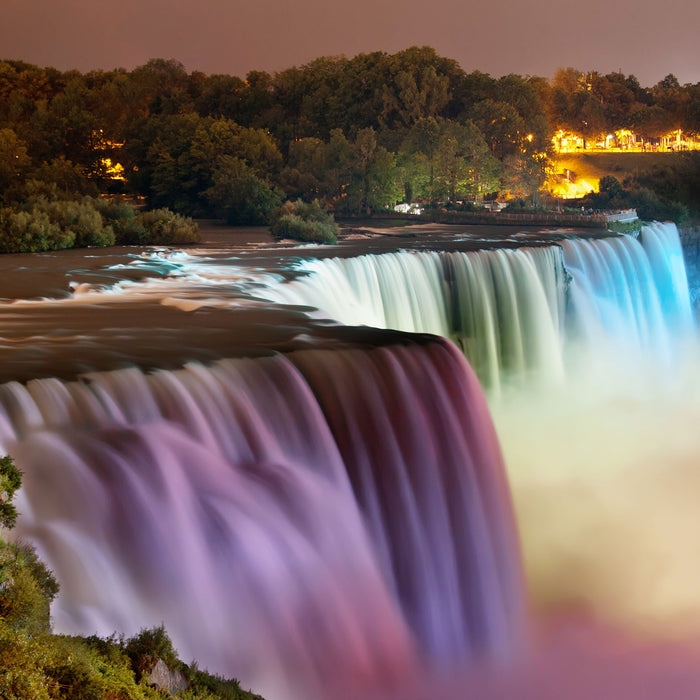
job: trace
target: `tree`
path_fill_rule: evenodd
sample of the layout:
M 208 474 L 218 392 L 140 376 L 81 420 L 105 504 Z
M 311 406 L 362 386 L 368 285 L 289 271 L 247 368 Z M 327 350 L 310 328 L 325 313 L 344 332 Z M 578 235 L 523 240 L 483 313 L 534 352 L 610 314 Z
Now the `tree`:
M 534 204 L 538 204 L 539 194 L 545 182 L 547 174 L 547 160 L 545 154 L 534 153 L 525 148 L 522 152 L 509 155 L 503 161 L 504 170 L 503 179 L 506 189 L 515 197 L 528 199 Z
M 11 128 L 0 129 L 0 198 L 7 201 L 13 192 L 17 192 L 30 165 L 31 161 L 28 155 L 26 145 Z
M 433 66 L 427 66 L 417 76 L 415 72 L 402 71 L 396 76 L 394 86 L 385 86 L 384 95 L 384 107 L 382 111 L 382 123 L 388 126 L 409 127 L 420 119 L 437 116 L 446 105 L 449 98 L 448 88 L 449 82 L 447 77 L 438 75 Z
M 246 88 L 246 83 L 238 77 L 234 76 L 216 74 L 205 77 L 195 103 L 195 107 L 200 116 L 211 116 L 217 118 L 221 117 L 239 122 L 241 118 L 241 105 L 242 95 Z
M 148 116 L 158 114 L 180 114 L 194 111 L 194 101 L 190 91 L 190 79 L 182 63 L 173 59 L 159 59 L 150 59 L 145 65 L 135 68 L 129 75 L 129 80 L 126 86 L 127 96 L 133 116 L 137 114 Z
M 402 147 L 403 180 L 410 184 L 411 191 L 417 198 L 433 202 L 444 201 L 454 202 L 464 197 L 473 198 L 498 189 L 498 174 L 501 166 L 493 155 L 481 132 L 473 122 L 461 123 L 449 120 L 431 118 L 418 121 L 409 132 Z
M 25 195 L 30 196 L 43 195 L 49 199 L 71 199 L 81 195 L 97 196 L 99 192 L 96 182 L 87 176 L 83 169 L 62 156 L 43 163 L 28 175 L 29 179 L 25 187 Z
M 516 109 L 508 103 L 495 101 L 491 99 L 486 99 L 476 104 L 470 112 L 470 117 L 483 133 L 494 157 L 501 160 L 506 156 L 515 154 L 521 150 L 523 142 L 528 133 L 526 124 Z
M 321 177 L 320 184 L 321 193 L 326 203 L 336 211 L 343 210 L 347 211 L 352 209 L 352 205 L 348 206 L 347 199 L 349 195 L 348 190 L 352 182 L 352 171 L 354 155 L 352 146 L 341 129 L 334 129 L 331 133 L 328 143 L 324 145 L 321 152 L 320 173 Z
M 38 558 L 32 548 L 5 541 L 0 536 L 0 621 L 13 629 L 24 629 L 31 633 L 49 631 L 49 605 L 58 592 L 58 585 L 52 574 Z M 10 529 L 16 524 L 17 513 L 12 498 L 21 485 L 21 473 L 10 456 L 0 457 L 0 526 Z
M 21 473 L 10 456 L 5 456 L 0 459 L 0 526 L 10 529 L 16 524 L 17 512 L 12 500 L 14 495 L 21 485 Z
M 306 203 L 301 200 L 294 202 L 288 201 L 283 204 L 276 213 L 271 228 L 271 232 L 274 238 L 278 240 L 289 238 L 306 242 L 333 244 L 337 243 L 338 227 L 330 213 L 322 206 L 318 200 L 314 199 L 311 203 Z
M 435 177 L 436 157 L 440 147 L 442 130 L 439 121 L 431 117 L 417 121 L 408 132 L 401 148 L 401 163 L 403 167 L 403 181 L 409 184 L 412 194 L 421 199 L 436 202 L 440 197 L 435 185 Z
M 380 116 L 380 123 L 383 127 L 393 129 L 408 129 L 419 119 L 442 116 L 450 100 L 450 85 L 462 73 L 455 61 L 439 57 L 432 48 L 414 46 L 396 54 L 388 59 L 390 74 L 382 90 L 383 107 Z
M 349 187 L 347 208 L 358 214 L 370 214 L 374 211 L 384 209 L 388 206 L 396 203 L 399 195 L 399 191 L 396 186 L 395 157 L 377 142 L 376 132 L 370 127 L 359 131 L 352 145 L 351 181 Z
M 219 158 L 212 176 L 212 186 L 206 190 L 205 195 L 214 208 L 215 212 L 229 224 L 248 225 L 267 224 L 272 211 L 278 207 L 282 200 L 282 193 L 269 185 L 254 173 L 252 169 L 241 159 L 227 154 Z

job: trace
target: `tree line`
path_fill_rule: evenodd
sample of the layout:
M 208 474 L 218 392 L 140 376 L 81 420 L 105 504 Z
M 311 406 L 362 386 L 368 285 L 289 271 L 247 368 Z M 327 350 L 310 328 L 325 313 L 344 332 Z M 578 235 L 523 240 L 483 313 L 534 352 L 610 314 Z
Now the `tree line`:
M 650 88 L 642 88 L 634 76 L 580 72 L 570 68 L 558 70 L 553 79 L 514 75 L 495 78 L 477 71 L 466 74 L 454 60 L 440 56 L 430 47 L 414 47 L 394 54 L 378 52 L 353 57 L 326 57 L 273 74 L 253 70 L 244 77 L 188 72 L 175 60 L 155 59 L 131 71 L 62 72 L 17 61 L 0 61 L 0 202 L 6 206 L 38 197 L 49 201 L 116 192 L 142 197 L 149 208 L 167 209 L 190 217 L 220 217 L 231 223 L 263 223 L 284 200 L 322 201 L 340 216 L 373 214 L 403 200 L 454 206 L 504 194 L 537 202 L 550 162 L 554 128 L 569 129 L 588 136 L 625 126 L 649 137 L 677 128 L 700 132 L 700 85 L 680 85 L 672 75 Z

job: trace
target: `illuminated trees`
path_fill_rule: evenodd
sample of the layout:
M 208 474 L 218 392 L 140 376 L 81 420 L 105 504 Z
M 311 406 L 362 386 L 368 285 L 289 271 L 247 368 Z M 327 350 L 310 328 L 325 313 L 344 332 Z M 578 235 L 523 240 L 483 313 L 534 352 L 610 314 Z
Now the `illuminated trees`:
M 460 199 L 475 199 L 499 189 L 500 163 L 493 155 L 481 131 L 472 121 L 461 123 L 449 120 L 430 119 L 419 120 L 408 133 L 401 150 L 404 180 L 409 184 L 412 195 L 419 199 L 432 202 L 454 202 Z
M 587 146 L 624 127 L 648 141 L 676 129 L 700 133 L 700 85 L 683 85 L 671 74 L 652 88 L 642 88 L 635 77 L 559 68 L 552 80 L 510 74 L 496 79 L 478 71 L 466 74 L 454 61 L 440 56 L 430 47 L 412 47 L 392 55 L 383 52 L 323 58 L 274 74 L 253 70 L 244 78 L 188 72 L 178 61 L 156 59 L 131 71 L 62 72 L 13 61 L 0 61 L 0 194 L 5 202 L 36 196 L 70 199 L 100 192 L 122 192 L 145 197 L 149 207 L 167 208 L 192 216 L 222 216 L 229 220 L 262 220 L 281 189 L 287 198 L 321 199 L 338 213 L 360 215 L 390 207 L 400 198 L 443 205 L 499 191 L 536 196 L 550 152 L 553 126 L 583 136 Z M 126 183 L 113 179 L 106 160 L 123 165 Z M 257 216 L 248 212 L 242 199 L 250 198 Z M 680 134 L 674 147 L 683 148 Z

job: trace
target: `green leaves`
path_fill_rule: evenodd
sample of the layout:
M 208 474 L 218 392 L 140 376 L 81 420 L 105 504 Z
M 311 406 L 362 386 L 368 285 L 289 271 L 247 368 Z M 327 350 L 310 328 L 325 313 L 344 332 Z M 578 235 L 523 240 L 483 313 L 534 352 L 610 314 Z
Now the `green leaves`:
M 15 507 L 11 502 L 14 495 L 21 485 L 21 472 L 15 465 L 11 457 L 5 456 L 0 459 L 0 525 L 7 528 L 12 528 L 15 524 L 17 515 Z

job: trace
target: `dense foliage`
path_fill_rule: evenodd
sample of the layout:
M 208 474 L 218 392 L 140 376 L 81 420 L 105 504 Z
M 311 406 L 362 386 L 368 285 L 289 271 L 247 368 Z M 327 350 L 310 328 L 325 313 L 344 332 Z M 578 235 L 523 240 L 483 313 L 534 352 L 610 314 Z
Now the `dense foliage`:
M 338 227 L 332 215 L 315 199 L 310 203 L 306 203 L 299 199 L 294 202 L 288 201 L 276 212 L 271 228 L 271 233 L 276 240 L 287 238 L 307 242 L 335 244 L 337 241 Z
M 594 140 L 599 135 L 623 128 L 630 129 L 646 139 L 653 139 L 678 128 L 697 135 L 700 131 L 700 83 L 681 86 L 675 76 L 669 75 L 651 88 L 642 87 L 633 75 L 626 76 L 621 73 L 602 75 L 594 71 L 586 73 L 570 68 L 558 69 L 548 88 L 547 109 L 550 122 Z
M 680 85 L 672 74 L 653 87 L 641 87 L 634 76 L 559 69 L 552 80 L 514 75 L 495 78 L 478 71 L 467 73 L 453 60 L 440 56 L 430 47 L 414 47 L 392 54 L 377 52 L 352 57 L 326 57 L 273 74 L 253 70 L 244 78 L 187 71 L 177 61 L 156 59 L 131 71 L 62 72 L 11 60 L 0 61 L 0 206 L 11 209 L 1 222 L 7 238 L 42 242 L 47 248 L 83 244 L 88 211 L 72 211 L 69 226 L 44 205 L 33 205 L 36 197 L 61 201 L 114 192 L 144 198 L 147 209 L 168 209 L 183 216 L 220 218 L 235 224 L 265 224 L 284 199 L 320 200 L 338 216 L 365 216 L 402 202 L 446 206 L 498 196 L 521 198 L 537 206 L 550 161 L 554 128 L 565 128 L 591 139 L 624 126 L 649 139 L 679 128 L 691 133 L 700 133 L 700 84 Z M 144 243 L 144 232 L 129 214 L 121 224 L 101 211 L 104 225 L 92 234 L 100 241 L 109 242 L 109 227 L 118 242 Z M 665 199 L 652 173 L 636 184 Z M 691 175 L 696 178 L 700 168 L 694 163 Z
M 179 660 L 171 642 L 163 628 L 145 629 L 132 638 L 71 637 L 51 634 L 50 604 L 59 591 L 58 583 L 30 546 L 0 538 L 0 696 L 5 700 L 144 700 L 168 697 L 167 693 L 155 687 L 150 674 L 159 659 L 181 680 L 183 690 L 177 695 L 184 700 L 263 700 L 258 696 L 242 690 L 236 680 L 226 680 L 199 670 L 195 664 L 188 666 Z M 17 514 L 11 501 L 14 494 L 21 486 L 21 474 L 10 457 L 0 458 L 0 526 L 8 529 L 14 526 Z
M 586 195 L 581 201 L 588 207 L 602 210 L 635 208 L 640 219 L 647 221 L 656 220 L 669 220 L 678 223 L 682 223 L 689 219 L 689 211 L 686 205 L 678 201 L 674 193 L 669 196 L 662 196 L 649 187 L 639 183 L 638 179 L 634 176 L 627 178 L 625 187 L 613 175 L 602 177 L 599 184 L 599 192 Z M 654 179 L 654 184 L 663 181 Z
M 118 244 L 182 245 L 196 242 L 200 239 L 198 227 L 192 220 L 166 209 L 161 209 L 139 213 L 132 205 L 85 197 L 80 200 L 51 200 L 39 195 L 0 209 L 0 252 L 7 253 L 33 252 L 80 247 L 100 247 Z

